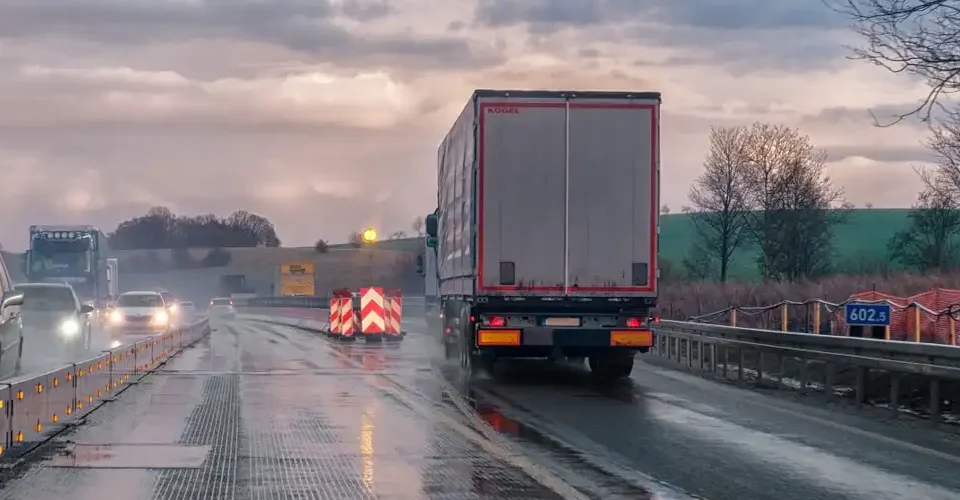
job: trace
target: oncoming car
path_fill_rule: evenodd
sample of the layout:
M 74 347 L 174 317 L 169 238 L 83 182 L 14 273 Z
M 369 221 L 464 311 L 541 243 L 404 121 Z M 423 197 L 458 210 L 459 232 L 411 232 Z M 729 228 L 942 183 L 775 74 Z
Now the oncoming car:
M 144 291 L 122 293 L 117 299 L 107 319 L 106 327 L 115 341 L 117 336 L 130 335 L 153 335 L 166 333 L 170 325 L 170 314 L 160 292 Z
M 25 283 L 16 285 L 14 289 L 24 293 L 24 304 L 21 308 L 21 318 L 25 332 L 26 343 L 32 343 L 39 348 L 54 348 L 69 356 L 76 356 L 91 348 L 92 326 L 90 317 L 93 307 L 81 304 L 71 286 L 67 284 L 49 283 Z
M 229 298 L 212 298 L 208 308 L 208 316 L 229 319 L 233 319 L 236 315 L 236 311 L 233 304 L 233 300 Z

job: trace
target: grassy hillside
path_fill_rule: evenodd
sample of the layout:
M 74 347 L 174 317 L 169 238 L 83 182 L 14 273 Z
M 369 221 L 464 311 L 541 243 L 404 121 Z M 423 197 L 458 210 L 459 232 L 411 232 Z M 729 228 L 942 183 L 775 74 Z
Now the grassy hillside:
M 835 229 L 833 245 L 836 263 L 843 263 L 858 259 L 877 261 L 887 259 L 887 243 L 895 232 L 905 229 L 909 226 L 908 209 L 858 209 L 850 212 L 847 222 Z M 690 214 L 670 214 L 661 216 L 661 256 L 677 265 L 681 263 L 695 237 Z M 749 279 L 757 275 L 755 262 L 758 254 L 755 248 L 742 248 L 735 255 L 731 275 L 736 278 Z

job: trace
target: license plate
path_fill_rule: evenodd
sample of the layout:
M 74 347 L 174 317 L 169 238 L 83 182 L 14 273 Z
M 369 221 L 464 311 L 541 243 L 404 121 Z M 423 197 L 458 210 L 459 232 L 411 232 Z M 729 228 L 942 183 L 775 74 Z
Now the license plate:
M 554 317 L 550 318 L 546 318 L 544 321 L 544 326 L 576 327 L 579 327 L 581 323 L 580 322 L 580 318 L 560 317 Z

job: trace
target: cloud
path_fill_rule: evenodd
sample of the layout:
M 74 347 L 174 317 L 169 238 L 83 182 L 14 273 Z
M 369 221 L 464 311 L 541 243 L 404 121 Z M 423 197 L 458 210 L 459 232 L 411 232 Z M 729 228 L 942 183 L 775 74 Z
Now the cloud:
M 654 90 L 662 91 L 663 203 L 677 207 L 685 204 L 689 186 L 699 173 L 710 127 L 762 121 L 796 126 L 830 154 L 830 174 L 854 202 L 888 191 L 875 205 L 911 203 L 916 193 L 914 165 L 931 161 L 922 144 L 928 130 L 918 122 L 877 129 L 870 115 L 890 116 L 910 107 L 923 92 L 923 84 L 845 59 L 842 44 L 851 40 L 839 19 L 818 2 L 739 0 L 732 1 L 534 0 L 185 0 L 10 0 L 0 3 L 0 163 L 6 195 L 0 198 L 0 241 L 8 248 L 22 247 L 30 223 L 87 222 L 109 227 L 160 203 L 181 213 L 228 212 L 241 208 L 261 213 L 275 222 L 285 243 L 308 246 L 321 237 L 337 242 L 357 228 L 373 225 L 385 232 L 409 229 L 409 221 L 434 209 L 436 197 L 436 148 L 475 88 Z

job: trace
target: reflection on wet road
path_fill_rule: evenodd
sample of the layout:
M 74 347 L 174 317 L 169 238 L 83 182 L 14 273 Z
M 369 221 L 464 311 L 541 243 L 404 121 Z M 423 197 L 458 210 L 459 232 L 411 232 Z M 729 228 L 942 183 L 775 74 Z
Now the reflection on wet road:
M 883 422 L 716 383 L 646 363 L 638 363 L 633 380 L 607 387 L 596 385 L 583 366 L 517 361 L 501 364 L 495 374 L 465 380 L 457 367 L 444 363 L 435 340 L 417 332 L 418 324 L 408 321 L 409 336 L 400 344 L 339 344 L 294 327 L 240 320 L 217 325 L 212 337 L 88 418 L 88 423 L 64 435 L 32 463 L 0 478 L 0 498 L 102 498 L 105 490 L 120 498 L 374 498 L 393 499 L 702 498 L 714 500 L 905 499 L 960 499 L 960 443 L 950 435 L 907 422 Z

